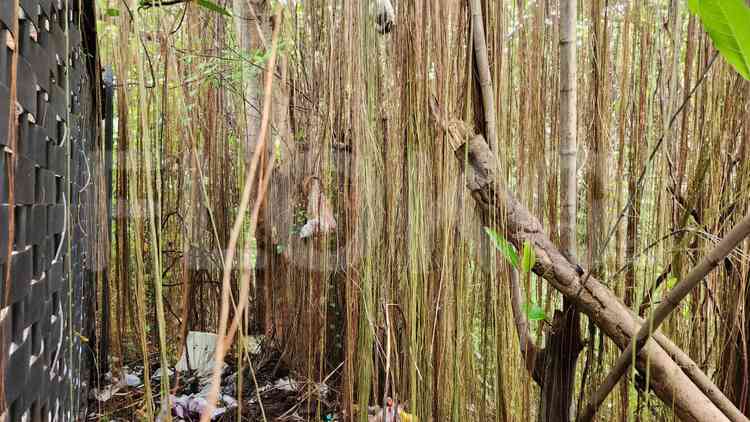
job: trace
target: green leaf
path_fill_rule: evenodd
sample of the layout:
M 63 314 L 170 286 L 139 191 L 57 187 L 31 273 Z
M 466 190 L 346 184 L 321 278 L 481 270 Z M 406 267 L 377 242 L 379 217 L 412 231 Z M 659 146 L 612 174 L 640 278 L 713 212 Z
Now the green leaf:
M 526 314 L 529 321 L 539 321 L 548 320 L 544 309 L 535 303 L 532 302 L 529 306 L 527 303 L 525 307 L 526 309 Z
M 678 278 L 675 276 L 670 274 L 666 281 L 666 285 L 667 289 L 671 290 L 677 283 L 678 282 Z
M 225 8 L 209 0 L 194 0 L 198 5 L 203 7 L 214 12 L 224 15 L 228 17 L 232 17 L 232 14 Z
M 712 39 L 716 48 L 727 61 L 746 79 L 750 80 L 750 8 L 745 4 L 745 0 L 689 0 L 689 9 L 700 18 L 706 30 Z
M 514 246 L 503 237 L 494 230 L 488 227 L 484 227 L 485 231 L 488 235 L 492 241 L 496 249 L 501 252 L 506 259 L 514 268 L 519 269 L 519 258 L 516 250 Z
M 522 270 L 526 273 L 530 273 L 532 270 L 536 262 L 536 257 L 534 249 L 530 242 L 525 241 L 523 247 Z
M 690 12 L 696 15 L 700 14 L 699 13 L 699 1 L 701 0 L 688 0 L 688 5 Z
M 112 17 L 116 17 L 120 16 L 120 12 L 118 9 L 112 8 L 107 8 L 105 12 L 106 15 Z

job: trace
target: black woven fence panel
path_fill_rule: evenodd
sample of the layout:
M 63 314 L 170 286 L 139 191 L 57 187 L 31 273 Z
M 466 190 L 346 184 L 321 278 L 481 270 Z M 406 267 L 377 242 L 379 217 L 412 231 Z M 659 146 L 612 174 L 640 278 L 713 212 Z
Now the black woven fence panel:
M 86 401 L 88 375 L 91 359 L 89 340 L 94 322 L 92 317 L 95 300 L 94 225 L 98 165 L 95 160 L 98 130 L 96 78 L 93 72 L 94 43 L 90 42 L 93 20 L 85 11 L 93 1 L 55 0 L 18 0 L 19 10 L 13 11 L 15 0 L 0 0 L 0 263 L 3 275 L 10 264 L 9 283 L 0 283 L 2 310 L 4 346 L 6 410 L 4 420 L 55 421 L 81 420 Z M 11 100 L 13 50 L 18 50 L 16 105 Z M 11 257 L 7 254 L 11 208 L 15 219 Z M 16 146 L 12 147 L 7 131 L 15 115 L 17 127 Z M 9 199 L 9 185 L 14 185 L 14 200 Z M 12 181 L 9 177 L 8 166 L 16 170 Z M 17 33 L 13 33 L 15 16 L 18 20 Z

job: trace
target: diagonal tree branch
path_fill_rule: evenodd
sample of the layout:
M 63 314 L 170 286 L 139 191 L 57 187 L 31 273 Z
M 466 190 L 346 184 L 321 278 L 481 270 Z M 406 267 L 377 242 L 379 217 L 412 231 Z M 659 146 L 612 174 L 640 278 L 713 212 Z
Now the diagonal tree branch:
M 603 383 L 593 396 L 590 402 L 579 419 L 579 422 L 587 422 L 592 420 L 598 408 L 628 369 L 633 358 L 639 354 L 651 336 L 651 333 L 656 331 L 665 319 L 694 288 L 740 243 L 750 234 L 750 215 L 748 215 L 731 230 L 726 237 L 719 242 L 688 275 L 684 280 L 676 285 L 666 296 L 660 305 L 652 311 L 647 324 L 643 325 L 632 342 L 627 346 L 618 359 Z
M 644 322 L 619 300 L 614 293 L 593 276 L 580 275 L 575 264 L 566 259 L 544 232 L 540 223 L 523 205 L 500 184 L 496 170 L 497 162 L 482 136 L 474 136 L 466 125 L 452 123 L 446 125 L 447 131 L 454 139 L 449 141 L 456 147 L 455 152 L 459 162 L 464 168 L 467 184 L 486 222 L 496 227 L 501 227 L 506 237 L 517 246 L 527 241 L 533 246 L 538 258 L 533 271 L 545 279 L 586 314 L 621 348 L 627 347 Z M 683 421 L 747 421 L 733 405 L 684 353 L 663 336 L 656 333 L 657 342 L 647 342 L 637 360 L 636 367 L 643 372 L 648 367 L 652 374 L 650 385 L 660 399 L 673 409 Z M 436 121 L 445 125 L 445 121 L 436 115 Z M 588 279 L 583 285 L 583 277 Z

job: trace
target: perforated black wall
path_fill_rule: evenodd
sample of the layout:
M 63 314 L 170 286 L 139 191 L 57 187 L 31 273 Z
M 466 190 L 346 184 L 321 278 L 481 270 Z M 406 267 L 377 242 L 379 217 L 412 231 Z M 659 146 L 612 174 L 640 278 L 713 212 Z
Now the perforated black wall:
M 95 228 L 94 220 L 99 166 L 95 162 L 98 128 L 98 77 L 94 74 L 95 58 L 93 0 L 0 0 L 0 263 L 3 275 L 10 264 L 10 279 L 0 284 L 4 344 L 6 420 L 56 421 L 81 420 L 86 401 L 90 348 L 95 298 L 95 264 L 92 256 Z M 10 124 L 17 124 L 15 142 L 10 135 Z M 12 69 L 15 50 L 18 54 L 16 73 Z M 17 100 L 11 99 L 11 88 L 16 84 Z M 8 256 L 8 241 L 12 242 L 12 254 Z

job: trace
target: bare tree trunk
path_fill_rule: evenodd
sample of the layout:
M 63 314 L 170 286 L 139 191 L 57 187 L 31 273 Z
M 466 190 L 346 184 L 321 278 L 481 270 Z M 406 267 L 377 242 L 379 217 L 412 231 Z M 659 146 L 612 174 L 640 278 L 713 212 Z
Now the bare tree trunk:
M 570 421 L 571 415 L 573 394 L 575 389 L 575 375 L 578 356 L 583 347 L 580 338 L 580 314 L 575 308 L 574 303 L 565 298 L 563 310 L 556 310 L 550 331 L 540 361 L 543 366 L 540 370 L 542 374 L 542 381 L 540 407 L 537 419 L 539 422 L 556 421 Z
M 576 249 L 576 210 L 577 206 L 576 163 L 577 144 L 576 135 L 577 127 L 576 122 L 577 108 L 576 87 L 577 89 L 576 76 L 577 69 L 576 60 L 576 0 L 565 0 L 560 3 L 560 116 L 560 176 L 561 214 L 560 223 L 561 245 L 563 253 L 572 263 L 575 259 Z

